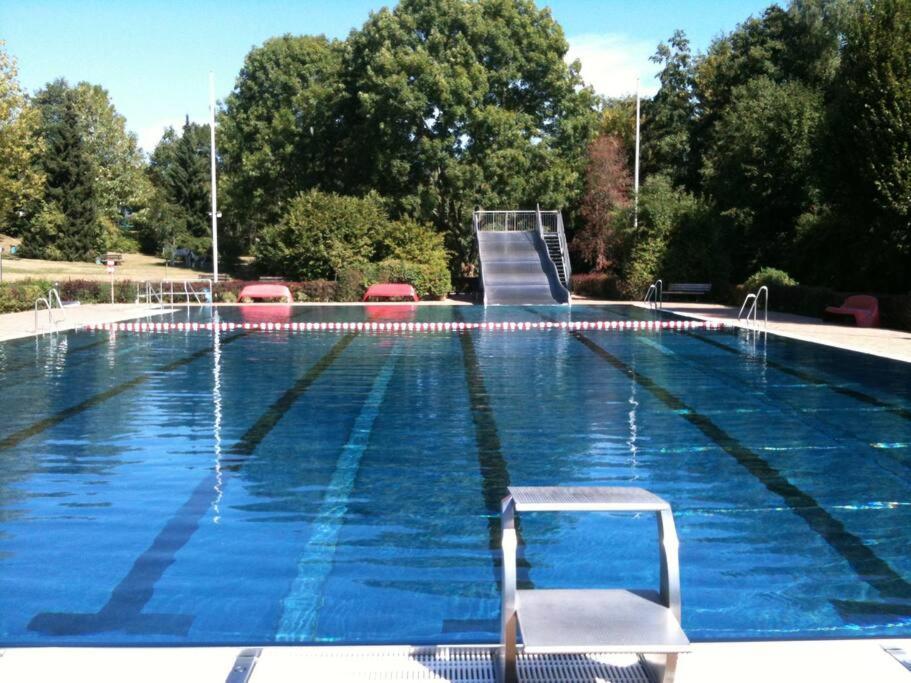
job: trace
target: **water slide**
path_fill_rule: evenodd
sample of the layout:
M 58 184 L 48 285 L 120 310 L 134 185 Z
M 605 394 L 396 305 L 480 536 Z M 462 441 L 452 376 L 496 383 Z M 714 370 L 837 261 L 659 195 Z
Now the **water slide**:
M 560 280 L 557 267 L 548 252 L 547 246 L 537 230 L 479 230 L 477 234 L 485 305 L 568 304 L 570 300 L 569 292 Z

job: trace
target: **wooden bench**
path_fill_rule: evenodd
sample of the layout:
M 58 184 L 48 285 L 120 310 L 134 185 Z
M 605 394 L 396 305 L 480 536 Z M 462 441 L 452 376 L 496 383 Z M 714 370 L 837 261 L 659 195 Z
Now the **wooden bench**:
M 707 294 L 711 291 L 712 287 L 711 283 L 670 283 L 667 289 L 662 292 L 662 296 L 701 296 Z
M 106 262 L 113 262 L 114 265 L 117 266 L 121 265 L 123 261 L 123 253 L 108 253 L 104 255 L 103 260 Z

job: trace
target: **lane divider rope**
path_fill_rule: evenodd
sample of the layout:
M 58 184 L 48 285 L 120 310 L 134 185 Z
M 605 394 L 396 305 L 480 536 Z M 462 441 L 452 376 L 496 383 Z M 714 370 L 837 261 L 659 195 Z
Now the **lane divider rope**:
M 552 321 L 454 322 L 246 322 L 241 323 L 227 322 L 213 323 L 185 322 L 121 322 L 88 324 L 82 327 L 83 330 L 149 333 L 180 332 L 227 332 L 239 330 L 273 332 L 406 332 L 423 333 L 458 332 L 475 330 L 509 332 L 552 330 L 584 331 L 589 330 L 627 330 L 646 331 L 669 330 L 720 330 L 731 326 L 723 322 L 690 320 L 658 321 L 611 320 L 607 321 Z

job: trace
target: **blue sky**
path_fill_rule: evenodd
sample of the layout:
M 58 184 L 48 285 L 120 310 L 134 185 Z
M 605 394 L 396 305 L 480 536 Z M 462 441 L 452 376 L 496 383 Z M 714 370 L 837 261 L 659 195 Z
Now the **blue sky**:
M 363 24 L 370 12 L 390 3 L 379 0 L 247 0 L 152 1 L 148 0 L 0 0 L 0 39 L 6 40 L 6 49 L 18 60 L 21 84 L 31 92 L 61 75 L 72 82 L 84 80 L 104 86 L 147 152 L 157 142 L 165 126 L 181 124 L 185 113 L 198 122 L 208 119 L 208 71 L 215 71 L 217 97 L 224 98 L 230 91 L 248 50 L 271 36 L 284 33 L 315 34 L 342 37 Z M 641 75 L 645 93 L 654 89 L 654 66 L 647 61 L 658 43 L 679 27 L 685 30 L 697 50 L 705 49 L 713 38 L 771 4 L 769 0 L 541 0 L 538 5 L 549 5 L 570 41 L 570 56 L 582 59 L 584 78 L 603 94 L 616 95 L 634 91 L 636 74 Z

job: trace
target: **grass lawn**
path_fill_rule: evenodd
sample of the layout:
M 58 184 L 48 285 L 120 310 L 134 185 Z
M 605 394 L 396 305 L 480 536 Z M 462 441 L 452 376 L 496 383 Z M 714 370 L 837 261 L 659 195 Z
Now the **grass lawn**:
M 56 281 L 71 279 L 110 280 L 105 267 L 94 263 L 54 261 L 33 259 L 9 258 L 8 249 L 4 249 L 2 268 L 4 282 L 32 278 Z M 123 254 L 124 259 L 121 265 L 117 266 L 114 276 L 116 280 L 158 281 L 170 279 L 179 280 L 195 280 L 200 275 L 211 275 L 211 271 L 199 271 L 183 267 L 166 266 L 164 260 L 158 257 L 136 254 Z

